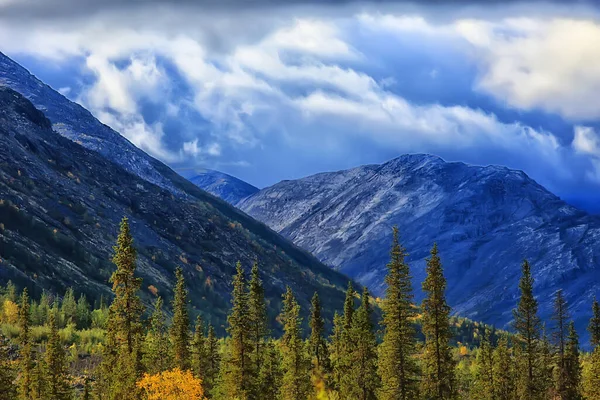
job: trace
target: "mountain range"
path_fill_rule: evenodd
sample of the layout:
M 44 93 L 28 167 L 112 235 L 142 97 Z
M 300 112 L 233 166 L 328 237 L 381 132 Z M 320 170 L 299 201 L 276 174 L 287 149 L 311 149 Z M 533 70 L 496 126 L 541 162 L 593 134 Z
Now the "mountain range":
M 446 162 L 439 157 L 423 154 L 402 155 L 381 165 L 367 165 L 343 171 L 323 173 L 296 180 L 283 181 L 238 201 L 237 206 L 318 257 L 321 261 L 367 285 L 378 297 L 385 294 L 384 278 L 389 255 L 392 226 L 398 225 L 414 279 L 417 302 L 423 297 L 419 287 L 425 275 L 426 259 L 433 244 L 437 242 L 448 281 L 447 297 L 456 314 L 507 328 L 518 299 L 518 284 L 523 259 L 530 260 L 535 278 L 535 293 L 540 303 L 540 313 L 548 322 L 552 309 L 553 296 L 558 289 L 563 289 L 579 331 L 583 334 L 590 315 L 590 305 L 594 296 L 600 295 L 600 217 L 590 215 L 569 205 L 537 183 L 523 172 L 497 166 L 475 166 L 457 162 Z
M 226 201 L 231 204 L 235 204 L 241 200 L 259 191 L 259 189 L 252 185 L 233 176 L 218 171 L 207 169 L 196 169 L 191 172 L 182 173 L 182 176 L 187 177 L 193 183 L 204 190 Z
M 76 103 L 72 102 L 40 81 L 11 59 L 0 53 L 0 281 L 12 280 L 38 294 L 45 289 L 61 294 L 68 286 L 93 298 L 110 294 L 109 278 L 114 268 L 110 260 L 121 217 L 128 216 L 138 252 L 138 271 L 143 280 L 143 297 L 147 305 L 157 295 L 170 299 L 176 266 L 183 267 L 189 290 L 192 308 L 218 327 L 225 323 L 235 265 L 238 260 L 248 269 L 255 260 L 260 264 L 272 321 L 278 312 L 286 285 L 291 285 L 306 314 L 314 291 L 330 301 L 324 311 L 330 320 L 334 309 L 341 309 L 348 278 L 321 263 L 314 257 L 259 222 L 220 199 L 200 189 L 162 163 L 143 152 Z

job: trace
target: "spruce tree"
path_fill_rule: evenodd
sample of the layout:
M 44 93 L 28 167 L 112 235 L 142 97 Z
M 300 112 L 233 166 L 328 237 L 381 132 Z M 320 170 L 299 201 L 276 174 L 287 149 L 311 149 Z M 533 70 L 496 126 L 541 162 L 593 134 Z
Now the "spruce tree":
M 519 369 L 517 390 L 520 399 L 525 400 L 532 400 L 540 398 L 543 394 L 543 384 L 541 380 L 543 376 L 542 366 L 540 365 L 542 356 L 540 343 L 541 337 L 541 322 L 537 314 L 538 304 L 533 294 L 533 279 L 529 263 L 525 260 L 522 265 L 522 276 L 519 285 L 521 296 L 517 308 L 513 312 L 515 322 L 514 327 L 517 333 L 519 352 L 519 357 L 517 361 Z
M 412 400 L 418 397 L 418 370 L 415 360 L 415 346 L 416 342 L 413 321 L 415 314 L 413 307 L 413 295 L 410 271 L 405 261 L 406 254 L 405 250 L 399 243 L 398 229 L 394 227 L 390 262 L 387 266 L 388 272 L 385 281 L 387 286 L 385 298 L 382 305 L 383 319 L 381 323 L 384 328 L 383 342 L 380 347 L 379 372 L 381 379 L 381 387 L 379 392 L 381 400 Z
M 516 395 L 516 384 L 515 386 L 516 372 L 515 365 L 511 350 L 508 345 L 508 339 L 506 336 L 502 336 L 499 340 L 493 355 L 493 375 L 494 389 L 493 393 L 496 400 L 514 400 Z
M 540 372 L 539 383 L 540 393 L 539 398 L 544 399 L 555 396 L 553 392 L 554 380 L 555 358 L 553 348 L 547 335 L 546 336 L 545 324 L 543 330 L 542 339 L 540 343 L 540 359 L 539 368 Z
M 456 388 L 455 365 L 449 343 L 452 336 L 450 325 L 450 308 L 445 300 L 446 280 L 444 276 L 441 261 L 435 243 L 431 251 L 431 257 L 427 260 L 426 277 L 422 285 L 423 290 L 426 296 L 422 305 L 422 327 L 425 340 L 423 359 L 423 371 L 422 392 L 426 398 L 441 400 L 455 399 L 457 395 Z
M 330 340 L 330 362 L 332 369 L 332 382 L 335 390 L 339 391 L 342 377 L 345 372 L 342 367 L 342 360 L 343 352 L 342 348 L 343 344 L 343 335 L 344 327 L 343 318 L 337 311 L 334 313 L 333 324 L 333 328 Z
M 166 317 L 163 310 L 163 300 L 159 295 L 154 303 L 154 309 L 150 319 L 150 324 L 144 340 L 144 348 L 142 360 L 146 372 L 152 375 L 165 371 L 170 368 L 169 351 L 169 347 L 166 322 Z
M 194 333 L 192 341 L 191 352 L 191 364 L 192 370 L 195 376 L 203 381 L 204 381 L 206 372 L 206 364 L 208 358 L 206 352 L 206 340 L 204 334 L 204 324 L 200 315 L 198 315 L 196 320 Z
M 251 272 L 251 278 L 249 282 L 248 309 L 250 329 L 250 340 L 252 344 L 252 349 L 250 357 L 254 365 L 253 368 L 255 374 L 257 374 L 261 367 L 263 355 L 263 350 L 269 334 L 266 303 L 265 301 L 263 284 L 260 278 L 258 263 L 254 262 Z M 255 393 L 253 397 L 259 396 L 259 393 Z
M 96 387 L 99 396 L 112 400 L 126 400 L 139 398 L 139 392 L 136 383 L 141 374 L 141 354 L 140 350 L 142 329 L 141 316 L 144 310 L 141 300 L 138 295 L 142 279 L 135 276 L 136 268 L 136 253 L 128 221 L 126 217 L 121 221 L 113 262 L 117 266 L 110 279 L 114 298 L 109 308 L 105 343 L 103 349 L 103 357 L 100 374 L 100 380 Z
M 33 382 L 34 364 L 30 328 L 30 309 L 29 298 L 27 288 L 25 288 L 21 294 L 18 317 L 20 330 L 19 337 L 20 350 L 19 359 L 19 369 L 18 398 L 21 400 L 28 400 L 33 397 L 33 390 L 32 386 Z
M 600 400 L 600 346 L 596 346 L 595 350 L 591 354 L 583 372 L 583 377 L 582 375 L 584 399 L 588 400 Z
M 44 399 L 53 400 L 66 400 L 71 398 L 71 390 L 68 379 L 68 367 L 64 350 L 60 342 L 60 338 L 58 332 L 58 325 L 54 315 L 51 312 L 48 323 L 50 327 L 50 331 L 47 342 L 45 355 L 46 377 L 45 375 L 46 386 Z
M 352 383 L 348 394 L 347 399 L 368 400 L 374 400 L 377 398 L 376 393 L 379 386 L 379 378 L 377 372 L 377 341 L 375 335 L 372 319 L 372 309 L 370 303 L 370 295 L 368 289 L 364 287 L 360 307 L 354 315 L 351 330 L 351 337 L 353 344 L 353 350 L 350 358 L 351 362 L 347 373 Z
M 77 321 L 77 328 L 81 330 L 82 329 L 86 329 L 90 327 L 91 321 L 91 313 L 90 306 L 85 295 L 81 294 L 77 303 L 76 309 Z
M 64 321 L 65 325 L 76 324 L 77 312 L 77 303 L 75 299 L 75 296 L 73 288 L 68 288 L 66 291 L 62 301 L 61 309 L 61 313 L 62 313 L 64 317 Z
M 282 383 L 281 357 L 279 352 L 273 341 L 266 342 L 264 358 L 259 374 L 258 380 L 260 397 L 261 400 L 278 400 L 280 397 L 280 390 Z
M 495 391 L 496 387 L 495 383 L 494 364 L 494 350 L 491 344 L 490 338 L 491 334 L 489 330 L 486 328 L 477 355 L 476 361 L 475 384 L 475 391 L 477 394 L 477 398 L 481 400 L 492 400 L 496 399 L 496 395 Z
M 590 341 L 593 348 L 600 346 L 600 305 L 596 298 L 593 302 L 592 309 L 593 315 L 588 326 L 588 330 L 590 334 Z
M 283 325 L 284 333 L 281 340 L 282 365 L 284 373 L 282 380 L 281 394 L 283 400 L 306 400 L 310 392 L 311 387 L 310 376 L 310 363 L 305 354 L 304 343 L 302 339 L 300 307 L 295 298 L 290 287 L 288 285 L 283 302 L 283 308 L 280 318 Z
M 317 292 L 315 292 L 311 302 L 311 312 L 309 324 L 311 331 L 309 342 L 311 359 L 313 363 L 313 368 L 314 374 L 323 378 L 329 371 L 329 357 L 327 345 L 325 338 L 325 322 L 321 313 L 321 306 L 319 297 Z
M 40 400 L 45 399 L 45 395 L 47 390 L 46 372 L 47 368 L 44 360 L 38 352 L 34 352 L 32 357 L 33 361 L 33 366 L 31 378 L 31 383 L 30 400 Z
M 226 359 L 223 361 L 225 365 L 220 372 L 221 378 L 219 384 L 219 392 L 228 398 L 238 398 L 241 400 L 247 399 L 251 395 L 253 366 L 250 357 L 253 349 L 253 345 L 250 334 L 250 322 L 248 308 L 249 299 L 246 289 L 246 280 L 244 271 L 239 261 L 236 268 L 236 274 L 233 281 L 232 306 L 228 318 L 228 332 L 230 336 L 229 345 L 229 352 Z
M 573 321 L 570 321 L 568 329 L 568 335 L 565 346 L 565 377 L 564 384 L 565 388 L 561 398 L 565 400 L 577 400 L 581 399 L 581 376 L 582 372 L 581 367 L 579 349 L 579 339 Z
M 205 374 L 203 384 L 206 394 L 210 394 L 216 382 L 217 377 L 219 373 L 220 363 L 219 344 L 213 326 L 209 324 L 208 333 L 205 343 L 205 353 L 207 358 Z
M 568 321 L 569 317 L 568 312 L 568 306 L 561 290 L 557 290 L 554 303 L 554 313 L 552 317 L 555 325 L 552 337 L 553 337 L 554 345 L 556 349 L 557 364 L 556 379 L 556 385 L 555 389 L 560 398 L 564 400 L 566 393 L 566 362 L 565 353 L 567 338 L 569 334 L 568 329 Z
M 176 270 L 176 283 L 174 291 L 174 295 L 172 304 L 173 316 L 170 331 L 170 340 L 172 355 L 172 366 L 183 371 L 190 369 L 190 322 L 188 310 L 188 295 L 182 270 L 179 266 Z
M 339 395 L 341 399 L 346 399 L 351 395 L 354 384 L 350 375 L 348 372 L 352 366 L 352 355 L 355 348 L 355 344 L 351 333 L 355 311 L 354 307 L 355 291 L 350 280 L 348 283 L 344 305 L 343 324 L 341 347 L 341 352 L 336 367 L 340 370 L 338 374 L 341 378 L 339 388 Z

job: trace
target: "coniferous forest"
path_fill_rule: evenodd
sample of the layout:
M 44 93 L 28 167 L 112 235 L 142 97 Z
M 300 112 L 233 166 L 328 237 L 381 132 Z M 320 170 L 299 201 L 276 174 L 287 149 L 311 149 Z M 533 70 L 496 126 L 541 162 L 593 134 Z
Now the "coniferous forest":
M 529 262 L 524 261 L 512 329 L 506 331 L 451 316 L 452 311 L 445 298 L 446 282 L 438 248 L 434 243 L 426 268 L 427 276 L 421 285 L 426 299 L 415 305 L 410 269 L 398 233 L 394 228 L 386 279 L 387 291 L 384 299 L 373 298 L 365 287 L 362 291 L 349 284 L 343 309 L 337 312 L 331 324 L 321 316 L 327 301 L 314 294 L 308 321 L 303 321 L 301 310 L 290 287 L 284 292 L 282 307 L 276 321 L 269 321 L 259 263 L 255 263 L 249 272 L 240 263 L 232 280 L 231 306 L 225 331 L 204 322 L 201 315 L 191 316 L 183 271 L 178 269 L 171 304 L 167 304 L 157 295 L 152 307 L 145 307 L 138 294 L 143 281 L 136 274 L 136 250 L 127 219 L 123 219 L 112 261 L 116 267 L 110 280 L 114 296 L 110 299 L 96 299 L 93 304 L 70 288 L 63 294 L 45 293 L 38 299 L 31 299 L 26 288 L 18 289 L 10 282 L 1 290 L 0 399 L 96 399 L 100 400 L 177 399 L 302 400 L 306 399 L 411 400 L 419 399 L 536 400 L 600 400 L 600 306 L 596 300 L 590 305 L 589 344 L 581 342 L 569 315 L 569 307 L 561 290 L 555 294 L 553 319 L 545 322 L 540 319 Z M 272 326 L 282 326 L 283 334 L 276 338 L 272 333 Z

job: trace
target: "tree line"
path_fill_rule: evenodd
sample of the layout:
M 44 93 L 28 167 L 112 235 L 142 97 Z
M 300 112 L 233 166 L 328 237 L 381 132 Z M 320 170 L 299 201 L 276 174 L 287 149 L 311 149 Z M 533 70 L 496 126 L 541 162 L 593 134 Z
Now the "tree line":
M 452 400 L 466 399 L 489 400 L 600 400 L 600 305 L 594 300 L 589 328 L 592 349 L 590 353 L 583 352 L 562 291 L 556 291 L 552 329 L 548 331 L 538 315 L 530 264 L 524 260 L 519 286 L 520 298 L 514 310 L 514 333 L 496 335 L 487 329 L 477 350 L 460 352 L 452 346 L 451 309 L 445 300 L 446 282 L 437 246 L 433 246 L 426 268 L 426 277 L 422 284 L 425 297 L 419 308 L 415 305 L 410 268 L 395 227 L 385 282 L 387 286 L 385 298 L 379 302 L 382 318 L 376 323 L 374 311 L 377 306 L 366 287 L 359 295 L 349 282 L 343 309 L 335 314 L 331 333 L 326 332 L 321 300 L 316 292 L 312 299 L 308 332 L 304 332 L 300 307 L 291 288 L 287 286 L 277 321 L 283 328 L 283 336 L 272 338 L 258 262 L 253 265 L 249 277 L 239 262 L 234 275 L 226 337 L 216 337 L 215 328 L 198 317 L 192 323 L 188 307 L 188 294 L 182 269 L 177 269 L 169 319 L 161 297 L 157 297 L 148 318 L 144 318 L 145 308 L 139 296 L 142 280 L 136 276 L 136 250 L 126 217 L 121 223 L 113 260 L 116 268 L 110 280 L 114 296 L 109 306 L 102 301 L 93 311 L 83 295 L 76 302 L 73 290 L 67 290 L 60 305 L 43 294 L 39 302 L 32 302 L 25 288 L 17 299 L 16 288 L 7 286 L 2 318 L 10 318 L 18 324 L 18 347 L 10 346 L 5 338 L 0 341 L 0 399 L 38 400 L 89 399 L 105 400 L 176 399 L 303 400 L 307 399 L 352 400 Z M 83 374 L 83 382 L 75 383 L 76 378 L 69 370 L 69 356 L 61 340 L 61 333 L 69 326 L 85 329 L 102 328 L 103 335 L 97 364 Z M 35 323 L 46 325 L 44 346 L 36 346 L 31 327 Z M 416 320 L 420 321 L 423 340 L 417 340 Z

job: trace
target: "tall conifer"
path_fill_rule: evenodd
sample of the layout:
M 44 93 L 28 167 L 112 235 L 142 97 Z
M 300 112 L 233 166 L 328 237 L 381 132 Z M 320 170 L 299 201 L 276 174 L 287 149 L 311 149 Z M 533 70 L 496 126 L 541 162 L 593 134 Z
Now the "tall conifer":
M 188 295 L 182 270 L 179 266 L 176 270 L 176 282 L 172 306 L 173 312 L 173 316 L 170 331 L 170 339 L 172 355 L 172 361 L 173 367 L 178 368 L 184 371 L 190 368 L 190 322 L 188 308 Z
M 30 303 L 27 288 L 25 288 L 21 295 L 18 314 L 19 328 L 20 328 L 19 339 L 20 348 L 19 355 L 19 371 L 18 394 L 20 400 L 29 400 L 32 396 L 32 389 L 34 364 L 30 328 Z
M 542 358 L 541 349 L 541 322 L 537 314 L 538 304 L 533 294 L 533 279 L 529 263 L 525 260 L 522 265 L 522 276 L 519 285 L 521 296 L 517 308 L 513 312 L 515 321 L 514 326 L 517 333 L 518 345 L 520 346 L 519 357 L 517 361 L 520 372 L 518 378 L 518 390 L 519 398 L 523 400 L 533 400 L 543 396 L 543 384 L 541 381 L 544 375 L 540 364 Z
M 192 370 L 195 376 L 203 381 L 204 381 L 206 372 L 206 366 L 208 359 L 206 352 L 206 339 L 204 333 L 204 324 L 200 315 L 199 315 L 196 320 L 194 333 L 191 348 L 191 364 Z
M 592 317 L 589 324 L 588 329 L 590 336 L 590 341 L 593 348 L 599 346 L 600 346 L 600 305 L 596 298 L 594 299 L 592 307 Z
M 514 359 L 511 350 L 508 345 L 508 339 L 504 334 L 499 340 L 493 355 L 494 397 L 497 400 L 515 400 L 516 392 L 516 387 L 515 383 L 516 375 L 516 371 Z
M 210 394 L 216 382 L 217 377 L 219 373 L 220 364 L 221 360 L 219 352 L 219 343 L 212 325 L 209 325 L 208 330 L 208 334 L 205 343 L 205 353 L 207 358 L 205 371 L 203 385 L 205 389 L 205 393 Z
M 258 263 L 254 262 L 251 272 L 251 278 L 249 282 L 248 309 L 250 329 L 250 340 L 252 344 L 251 358 L 254 365 L 253 368 L 255 376 L 260 370 L 263 357 L 263 352 L 269 333 L 266 304 L 265 300 L 263 284 L 260 278 Z
M 309 342 L 310 348 L 310 353 L 313 364 L 313 370 L 318 374 L 328 373 L 329 367 L 329 357 L 327 343 L 324 336 L 325 322 L 321 313 L 321 306 L 319 297 L 317 292 L 315 292 L 311 302 L 311 312 L 309 324 L 311 331 Z
M 558 290 L 555 295 L 553 320 L 555 324 L 552 337 L 556 351 L 557 363 L 556 380 L 556 391 L 559 396 L 564 399 L 566 394 L 566 373 L 567 375 L 565 353 L 567 338 L 569 334 L 568 327 L 568 321 L 569 317 L 568 312 L 568 307 L 565 299 L 562 290 Z
M 568 335 L 565 346 L 565 389 L 562 396 L 562 400 L 577 400 L 581 399 L 581 375 L 582 373 L 579 350 L 579 339 L 573 321 L 570 321 L 568 328 Z
M 284 295 L 283 308 L 280 318 L 283 325 L 284 333 L 281 339 L 282 366 L 284 373 L 282 380 L 281 396 L 283 400 L 306 400 L 311 390 L 310 373 L 310 360 L 307 359 L 302 336 L 301 326 L 300 307 L 295 298 L 290 287 L 288 286 Z
M 477 355 L 476 361 L 475 384 L 475 390 L 479 400 L 496 400 L 495 386 L 494 359 L 494 350 L 491 344 L 490 335 L 490 331 L 486 328 Z
M 50 400 L 66 400 L 71 398 L 71 391 L 68 379 L 68 367 L 64 350 L 61 344 L 58 332 L 58 326 L 54 314 L 50 313 L 48 324 L 50 327 L 50 331 L 47 342 L 45 355 L 46 375 L 46 392 L 44 398 Z
M 398 229 L 394 227 L 390 261 L 387 266 L 388 272 L 385 281 L 387 286 L 385 298 L 382 305 L 383 319 L 381 323 L 384 328 L 383 342 L 380 347 L 379 373 L 381 378 L 380 400 L 412 400 L 418 397 L 418 370 L 415 360 L 415 346 L 416 342 L 413 321 L 415 314 L 413 306 L 413 295 L 410 271 L 405 261 L 406 253 L 404 248 L 400 245 Z
M 422 389 L 424 397 L 440 400 L 456 399 L 457 394 L 456 389 L 455 364 L 449 343 L 452 336 L 450 328 L 450 308 L 445 300 L 446 280 L 444 276 L 441 261 L 435 243 L 431 251 L 431 257 L 427 260 L 426 277 L 422 285 L 426 296 L 422 305 L 422 327 L 425 340 L 423 359 L 423 374 Z
M 166 322 L 166 317 L 163 310 L 163 300 L 159 295 L 154 303 L 154 309 L 150 319 L 150 324 L 144 340 L 144 351 L 142 359 L 146 372 L 152 375 L 165 371 L 170 368 L 169 351 L 169 347 Z

